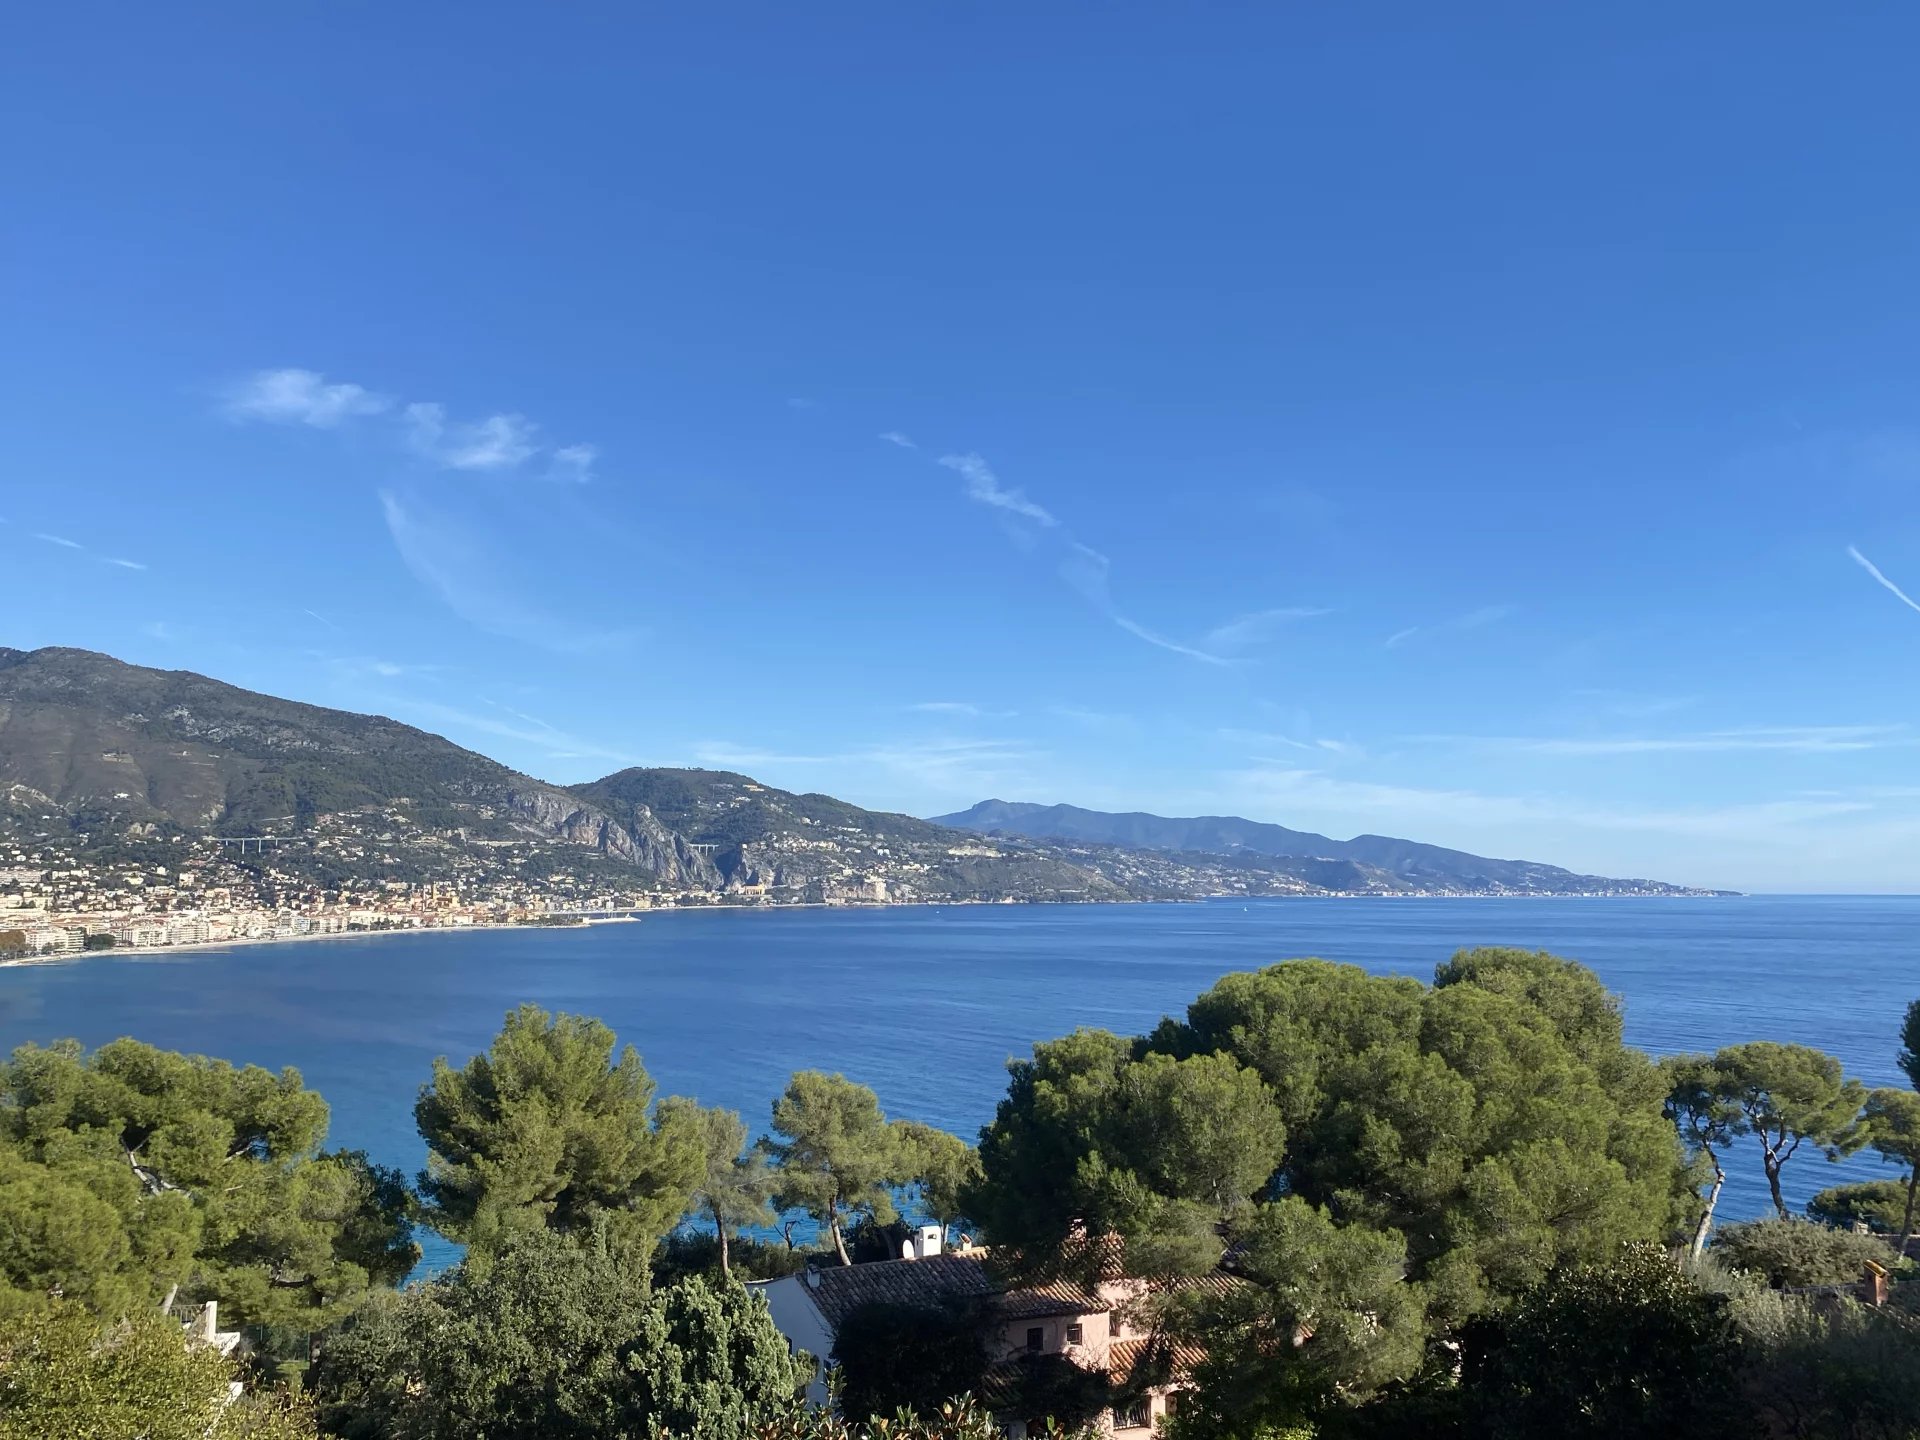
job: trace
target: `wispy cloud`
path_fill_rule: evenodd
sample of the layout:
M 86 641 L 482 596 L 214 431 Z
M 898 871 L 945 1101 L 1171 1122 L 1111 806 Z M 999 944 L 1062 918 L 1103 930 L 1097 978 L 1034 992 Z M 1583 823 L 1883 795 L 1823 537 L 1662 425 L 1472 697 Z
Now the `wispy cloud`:
M 693 757 L 700 766 L 736 770 L 746 770 L 776 766 L 822 765 L 830 763 L 837 757 L 823 754 L 815 755 L 790 753 L 718 740 L 704 740 L 693 745 Z
M 448 667 L 436 663 L 400 662 L 384 658 L 359 655 L 334 655 L 319 651 L 308 651 L 328 666 L 339 680 L 350 682 L 365 682 L 371 680 L 418 679 L 436 680 Z
M 519 414 L 495 414 L 478 421 L 449 423 L 443 406 L 427 401 L 407 405 L 405 412 L 409 443 L 416 452 L 436 465 L 453 470 L 496 470 L 516 467 L 536 453 L 536 427 Z
M 938 463 L 960 474 L 966 483 L 965 493 L 974 501 L 1021 517 L 1048 528 L 1056 528 L 1060 523 L 1047 509 L 1030 499 L 1019 489 L 1003 487 L 982 457 L 975 453 L 945 455 L 939 458 Z
M 1154 646 L 1215 666 L 1227 666 L 1233 663 L 1231 659 L 1169 638 L 1147 628 L 1123 615 L 1115 613 L 1110 617 L 1116 625 L 1124 631 Z
M 1225 727 L 1216 732 L 1219 738 L 1231 744 L 1255 749 L 1276 746 L 1318 755 L 1331 755 L 1346 759 L 1359 759 L 1366 755 L 1366 749 L 1355 742 L 1325 737 L 1303 739 L 1290 735 Z
M 1676 696 L 1642 695 L 1602 688 L 1583 688 L 1571 692 L 1576 698 L 1598 702 L 1599 708 L 1608 714 L 1625 719 L 1650 719 L 1697 705 L 1700 697 L 1690 695 Z
M 896 430 L 882 432 L 877 438 L 901 448 L 912 450 L 918 448 L 915 442 L 904 434 Z
M 151 638 L 162 641 L 171 641 L 177 638 L 174 630 L 168 622 L 157 620 L 142 623 L 141 632 Z
M 1411 738 L 1428 742 L 1457 743 L 1512 752 L 1575 757 L 1611 757 L 1641 754 L 1694 753 L 1841 753 L 1920 746 L 1920 740 L 1905 725 L 1751 727 L 1661 736 L 1567 737 L 1505 737 L 1427 736 Z
M 1132 731 L 1138 728 L 1138 723 L 1132 715 L 1070 704 L 1051 704 L 1046 707 L 1046 714 L 1096 732 Z
M 101 555 L 91 552 L 83 543 L 62 535 L 44 532 L 35 532 L 33 538 L 53 546 L 85 555 L 101 564 L 132 571 L 146 571 L 149 567 L 143 562 L 125 558 Z
M 1072 537 L 1054 514 L 1018 489 L 1004 486 L 981 455 L 971 453 L 942 455 L 937 463 L 963 476 L 967 498 L 1041 528 L 1037 531 L 1009 521 L 1005 529 L 1025 548 L 1040 545 L 1039 535 L 1052 533 L 1048 545 L 1057 559 L 1057 571 L 1061 578 L 1120 630 L 1152 646 L 1214 666 L 1228 666 L 1236 662 L 1205 645 L 1189 643 L 1140 622 L 1119 609 L 1113 600 L 1111 582 L 1112 565 L 1108 556 Z M 1259 629 L 1277 624 L 1284 611 L 1270 611 L 1244 616 L 1224 627 L 1246 644 Z
M 1855 799 L 1810 800 L 1794 798 L 1695 808 L 1636 808 L 1596 805 L 1562 796 L 1490 794 L 1471 790 L 1405 786 L 1343 779 L 1279 760 L 1225 776 L 1226 785 L 1243 796 L 1256 798 L 1260 805 L 1307 808 L 1310 818 L 1333 811 L 1357 817 L 1387 815 L 1408 828 L 1424 823 L 1514 826 L 1538 822 L 1606 830 L 1644 831 L 1702 838 L 1752 838 L 1761 827 L 1788 826 L 1857 814 L 1872 808 L 1868 801 Z M 1369 823 L 1356 817 L 1353 826 Z
M 1261 610 L 1239 616 L 1216 627 L 1207 634 L 1202 643 L 1207 650 L 1217 653 L 1236 653 L 1266 641 L 1278 631 L 1299 620 L 1327 615 L 1330 611 L 1323 607 L 1283 607 Z
M 438 469 L 466 472 L 503 472 L 515 470 L 544 452 L 548 462 L 539 476 L 550 481 L 576 483 L 591 481 L 599 450 L 590 444 L 549 445 L 542 439 L 539 426 L 520 413 L 500 412 L 472 421 L 449 419 L 445 405 L 421 400 L 403 405 L 355 383 L 330 383 L 316 371 L 293 368 L 260 371 L 227 386 L 220 407 L 230 420 L 303 425 L 334 430 L 353 420 L 398 410 L 396 439 L 420 458 Z
M 1170 638 L 1139 623 L 1119 611 L 1111 596 L 1111 562 L 1107 556 L 1089 546 L 1069 540 L 1058 570 L 1062 578 L 1121 630 L 1151 645 L 1216 666 L 1232 664 L 1227 658 Z
M 298 367 L 258 371 L 228 387 L 223 397 L 223 412 L 232 420 L 304 425 L 325 429 L 335 427 L 352 418 L 380 414 L 391 408 L 392 401 L 353 383 L 329 383 L 322 374 Z
M 786 768 L 830 769 L 837 792 L 897 793 L 903 785 L 922 795 L 977 798 L 997 790 L 1030 788 L 1034 782 L 1033 763 L 1046 755 L 1022 740 L 916 737 L 903 740 L 884 740 L 839 751 L 818 753 L 796 752 L 714 739 L 699 741 L 690 747 L 695 764 L 755 773 Z
M 1877 582 L 1910 609 L 1920 612 L 1920 605 L 1888 577 L 1853 545 L 1848 545 L 1847 550 L 1848 555 Z
M 1474 630 L 1500 621 L 1514 613 L 1514 607 L 1506 604 L 1485 606 L 1458 616 L 1436 622 L 1408 626 L 1391 634 L 1384 643 L 1387 649 L 1397 648 L 1416 636 Z
M 998 791 L 1032 788 L 1035 764 L 1045 759 L 1047 753 L 1019 740 L 946 739 L 927 741 L 915 740 L 877 744 L 855 754 L 856 764 L 873 767 L 884 777 L 884 789 L 894 791 L 903 784 L 923 793 L 974 799 Z
M 319 622 L 328 629 L 336 632 L 340 631 L 341 627 L 324 615 L 312 609 L 303 609 L 303 613 Z
M 502 578 L 507 566 L 501 552 L 457 517 L 430 510 L 389 490 L 379 493 L 383 519 L 401 559 L 411 573 L 462 618 L 484 630 L 562 654 L 602 653 L 623 648 L 638 638 L 636 630 L 584 630 L 571 625 L 520 598 Z
M 593 469 L 599 454 L 598 448 L 589 444 L 579 444 L 557 448 L 552 455 L 544 478 L 555 482 L 581 484 L 592 482 L 595 477 Z
M 589 758 L 624 766 L 643 763 L 639 758 L 619 747 L 581 737 L 517 712 L 506 712 L 514 718 L 506 719 L 436 702 L 399 698 L 385 702 L 397 717 L 416 723 L 511 740 L 540 749 L 549 760 Z
M 926 701 L 907 706 L 910 711 L 923 714 L 955 716 L 969 718 L 1011 718 L 1016 712 L 1005 709 L 993 709 L 969 702 L 947 701 Z

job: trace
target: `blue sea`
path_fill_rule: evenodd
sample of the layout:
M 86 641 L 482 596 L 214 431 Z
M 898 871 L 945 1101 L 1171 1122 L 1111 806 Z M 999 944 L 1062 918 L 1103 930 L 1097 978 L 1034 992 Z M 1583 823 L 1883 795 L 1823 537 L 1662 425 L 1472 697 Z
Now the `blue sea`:
M 1920 991 L 1920 897 L 1760 897 L 1731 899 L 1280 899 L 1172 905 L 684 911 L 585 929 L 419 933 L 72 961 L 0 970 L 0 1047 L 72 1036 L 91 1046 L 121 1035 L 242 1062 L 295 1067 L 332 1103 L 332 1141 L 414 1172 L 425 1160 L 410 1109 L 436 1055 L 461 1060 L 485 1045 L 517 1002 L 599 1016 L 639 1050 L 661 1090 L 735 1108 L 760 1127 L 792 1070 L 835 1069 L 875 1088 L 888 1112 L 973 1136 L 1004 1091 L 1004 1062 L 1080 1025 L 1137 1033 L 1181 1009 L 1222 974 L 1309 954 L 1424 979 L 1457 948 L 1484 943 L 1542 948 L 1586 962 L 1624 999 L 1627 1039 L 1659 1055 L 1759 1038 L 1801 1042 L 1835 1053 L 1867 1084 L 1903 1083 L 1895 1064 L 1900 1016 Z M 1828 1184 L 1895 1173 L 1868 1152 L 1838 1166 L 1805 1152 L 1787 1170 L 1794 1204 Z M 1724 1216 L 1757 1215 L 1767 1204 L 1757 1153 L 1738 1156 L 1723 1201 Z M 453 1253 L 434 1241 L 428 1264 Z

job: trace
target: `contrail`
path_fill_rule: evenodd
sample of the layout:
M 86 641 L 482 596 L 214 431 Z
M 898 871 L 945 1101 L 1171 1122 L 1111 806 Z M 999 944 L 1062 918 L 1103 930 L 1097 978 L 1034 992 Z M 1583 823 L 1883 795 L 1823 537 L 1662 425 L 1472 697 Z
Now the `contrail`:
M 1848 553 L 1852 559 L 1870 574 L 1874 580 L 1890 592 L 1909 608 L 1920 613 L 1920 605 L 1884 574 L 1854 546 L 1848 545 Z

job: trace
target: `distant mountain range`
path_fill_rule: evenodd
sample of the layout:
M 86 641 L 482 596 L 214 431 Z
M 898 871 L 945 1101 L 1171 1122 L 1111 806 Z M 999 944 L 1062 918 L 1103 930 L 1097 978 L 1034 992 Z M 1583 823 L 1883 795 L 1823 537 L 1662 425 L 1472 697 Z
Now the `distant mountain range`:
M 272 838 L 270 869 L 317 887 L 380 880 L 535 886 L 564 874 L 572 887 L 657 890 L 738 902 L 1131 900 L 1231 895 L 1481 891 L 1489 893 L 1683 893 L 1673 886 L 1575 876 L 1553 867 L 1495 860 L 1374 836 L 1343 842 L 1236 819 L 1177 820 L 992 802 L 934 821 L 865 810 L 827 796 L 788 793 L 734 772 L 640 767 L 564 788 L 524 774 L 432 734 L 395 721 L 264 696 L 189 672 L 147 669 L 84 650 L 0 650 L 0 836 L 71 846 L 81 858 L 170 843 L 174 837 Z M 237 864 L 270 864 L 236 846 Z
M 1613 892 L 1676 893 L 1682 889 L 1656 882 L 1588 876 L 1536 862 L 1494 859 L 1423 843 L 1366 833 L 1346 841 L 1234 816 L 1171 818 L 1143 812 L 1101 812 L 1063 804 L 1047 805 L 985 800 L 965 811 L 934 817 L 936 824 L 998 836 L 1018 836 L 1176 852 L 1194 852 L 1347 861 L 1391 876 L 1416 889 L 1460 889 L 1474 892 L 1549 894 Z

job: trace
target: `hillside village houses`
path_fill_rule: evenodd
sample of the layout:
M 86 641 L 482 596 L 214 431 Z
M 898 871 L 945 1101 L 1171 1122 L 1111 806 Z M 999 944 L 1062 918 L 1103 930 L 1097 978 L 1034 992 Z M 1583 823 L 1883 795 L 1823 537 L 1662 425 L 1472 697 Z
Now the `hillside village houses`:
M 1121 1440 L 1145 1440 L 1178 1407 L 1196 1353 L 1172 1346 L 1142 1323 L 1141 1304 L 1152 1290 L 1147 1281 L 1125 1277 L 1110 1263 L 1091 1289 L 1067 1280 L 1033 1287 L 1004 1287 L 993 1277 L 984 1248 L 967 1244 L 945 1251 L 941 1226 L 925 1225 L 903 1247 L 903 1259 L 806 1270 L 777 1280 L 749 1283 L 766 1298 L 773 1320 L 793 1349 L 815 1357 L 816 1369 L 806 1395 L 814 1405 L 827 1403 L 829 1362 L 840 1327 L 859 1309 L 872 1304 L 934 1308 L 978 1303 L 987 1317 L 987 1350 L 994 1370 L 1005 1376 L 1028 1356 L 1060 1356 L 1086 1370 L 1108 1374 L 1121 1399 L 1098 1420 L 1100 1430 Z M 1012 1440 L 1041 1433 L 1042 1421 L 1008 1411 L 1009 1399 L 990 1371 L 983 1398 Z M 1184 1283 L 1223 1290 L 1243 1283 L 1222 1271 Z
M 290 876 L 261 876 L 221 862 L 220 857 L 191 846 L 174 865 L 97 864 L 61 850 L 0 845 L 0 956 L 55 957 L 102 946 L 144 948 L 254 940 L 291 939 L 352 932 L 534 923 L 578 911 L 646 908 L 650 895 L 571 893 L 555 898 L 531 883 L 489 885 L 368 879 L 352 889 L 324 890 Z

